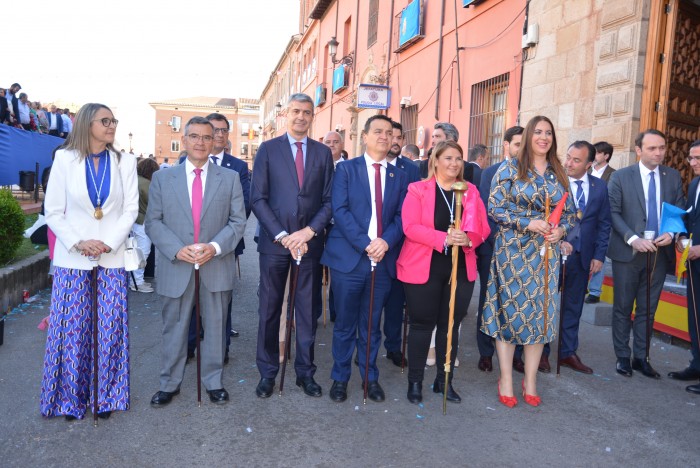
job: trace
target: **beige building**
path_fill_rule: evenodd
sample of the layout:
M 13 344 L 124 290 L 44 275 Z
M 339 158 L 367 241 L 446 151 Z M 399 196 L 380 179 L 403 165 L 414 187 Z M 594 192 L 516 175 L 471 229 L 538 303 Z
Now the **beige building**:
M 231 154 L 246 161 L 252 169 L 252 161 L 259 145 L 260 127 L 259 123 L 260 107 L 258 99 L 243 98 L 194 97 L 149 103 L 155 110 L 155 155 L 159 163 L 163 162 L 166 157 L 171 164 L 175 162 L 181 150 L 181 137 L 184 131 L 184 127 L 189 119 L 195 116 L 205 117 L 212 113 L 221 113 L 228 119 L 230 127 Z
M 684 160 L 690 143 L 700 137 L 700 0 L 530 0 L 524 44 L 522 93 L 520 121 L 523 125 L 532 115 L 543 114 L 551 118 L 555 125 L 560 146 L 564 147 L 575 140 L 608 141 L 616 149 L 610 165 L 620 168 L 635 162 L 634 139 L 638 132 L 647 128 L 656 128 L 666 133 L 668 150 L 665 163 L 680 170 L 687 183 L 692 177 Z

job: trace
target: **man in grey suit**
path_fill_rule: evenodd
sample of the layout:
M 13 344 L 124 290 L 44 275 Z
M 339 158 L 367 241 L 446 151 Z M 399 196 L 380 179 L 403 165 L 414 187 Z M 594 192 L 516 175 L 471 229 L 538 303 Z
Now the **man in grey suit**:
M 149 191 L 149 204 L 145 221 L 146 232 L 157 248 L 158 281 L 156 290 L 163 298 L 163 365 L 160 376 L 160 390 L 151 398 L 151 406 L 158 407 L 167 405 L 180 390 L 186 361 L 188 329 L 195 299 L 194 269 L 197 264 L 200 272 L 200 301 L 205 337 L 201 349 L 202 380 L 212 403 L 225 404 L 229 397 L 222 384 L 222 377 L 225 348 L 225 325 L 227 308 L 234 284 L 235 248 L 243 235 L 246 219 L 244 200 L 238 173 L 209 163 L 214 133 L 212 124 L 203 117 L 193 117 L 186 125 L 181 143 L 188 155 L 184 163 L 155 173 Z
M 617 361 L 616 370 L 620 374 L 631 378 L 633 369 L 641 371 L 644 375 L 653 378 L 661 378 L 645 358 L 646 354 L 646 318 L 649 313 L 652 324 L 668 267 L 673 265 L 675 258 L 672 243 L 673 237 L 670 233 L 659 234 L 659 224 L 661 217 L 661 208 L 663 201 L 679 207 L 685 206 L 680 175 L 676 170 L 662 165 L 666 150 L 666 139 L 663 133 L 652 129 L 640 133 L 635 140 L 635 149 L 640 162 L 612 173 L 608 187 L 612 219 L 612 230 L 607 256 L 612 259 L 614 283 L 613 318 L 613 343 Z M 650 304 L 646 301 L 647 279 L 647 252 L 654 256 L 651 281 Z M 654 231 L 654 240 L 644 240 L 644 231 Z M 629 345 L 630 329 L 634 337 L 632 355 Z M 634 322 L 630 317 L 636 299 L 636 305 Z

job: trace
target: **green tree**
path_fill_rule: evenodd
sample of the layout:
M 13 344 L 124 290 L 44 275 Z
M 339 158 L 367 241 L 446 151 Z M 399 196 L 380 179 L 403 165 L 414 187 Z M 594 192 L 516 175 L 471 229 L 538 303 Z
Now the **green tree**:
M 0 190 L 0 265 L 4 265 L 11 261 L 23 240 L 23 235 L 25 227 L 25 217 L 19 204 L 10 191 L 11 190 Z

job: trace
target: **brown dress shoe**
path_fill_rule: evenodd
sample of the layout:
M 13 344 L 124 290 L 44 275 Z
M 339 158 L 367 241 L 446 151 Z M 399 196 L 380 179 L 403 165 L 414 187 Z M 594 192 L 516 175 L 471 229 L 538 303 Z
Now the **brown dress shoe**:
M 481 356 L 478 362 L 478 369 L 485 372 L 490 372 L 493 370 L 492 361 L 492 357 L 490 356 Z
M 545 373 L 550 373 L 551 371 L 551 367 L 548 360 L 548 356 L 543 353 L 541 357 L 540 362 L 538 367 L 538 371 Z
M 566 358 L 561 359 L 560 362 L 561 366 L 565 366 L 570 368 L 578 372 L 586 374 L 592 374 L 593 370 L 589 367 L 583 364 L 579 357 L 575 354 L 574 354 Z
M 521 373 L 522 375 L 524 372 L 524 361 L 520 358 L 514 357 L 513 360 L 513 369 L 517 372 Z

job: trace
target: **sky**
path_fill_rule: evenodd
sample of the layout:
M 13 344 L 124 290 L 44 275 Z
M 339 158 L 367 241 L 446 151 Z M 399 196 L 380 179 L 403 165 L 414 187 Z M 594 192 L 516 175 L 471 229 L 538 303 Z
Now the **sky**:
M 290 37 L 298 31 L 299 0 L 201 0 L 193 1 L 171 0 L 122 0 L 115 2 L 72 0 L 64 2 L 35 0 L 3 20 L 3 36 L 18 46 L 5 54 L 0 73 L 0 87 L 6 88 L 17 81 L 31 101 L 60 102 L 74 109 L 87 102 L 100 102 L 110 107 L 119 121 L 116 138 L 120 148 L 129 148 L 128 134 L 133 133 L 132 145 L 136 154 L 154 152 L 155 112 L 147 102 L 199 96 L 259 98 Z

